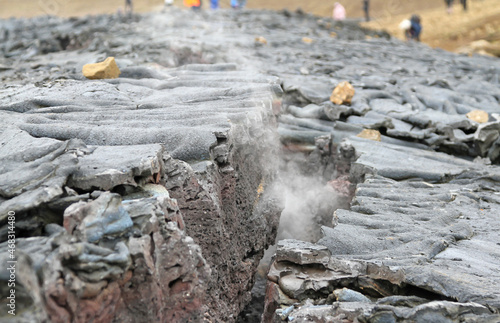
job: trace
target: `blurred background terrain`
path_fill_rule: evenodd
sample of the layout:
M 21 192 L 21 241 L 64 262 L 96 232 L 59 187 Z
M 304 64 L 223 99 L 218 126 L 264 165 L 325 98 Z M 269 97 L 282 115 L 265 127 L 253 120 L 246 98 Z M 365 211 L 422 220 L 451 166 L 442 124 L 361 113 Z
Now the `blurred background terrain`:
M 403 33 L 398 28 L 399 23 L 404 19 L 409 18 L 411 14 L 417 14 L 421 16 L 423 26 L 422 41 L 432 47 L 438 47 L 446 50 L 467 53 L 477 52 L 491 55 L 500 56 L 500 0 L 468 0 L 469 11 L 464 12 L 459 1 L 455 0 L 453 14 L 446 14 L 444 1 L 438 0 L 371 0 L 370 9 L 371 22 L 362 24 L 368 28 L 385 29 L 395 37 L 403 38 Z M 20 0 L 16 1 L 8 0 L 0 0 L 0 18 L 19 17 L 30 17 L 47 14 L 67 17 L 72 16 L 80 16 L 89 14 L 114 13 L 123 9 L 125 0 Z M 277 10 L 284 9 L 295 10 L 299 8 L 306 12 L 322 16 L 331 16 L 334 1 L 314 0 L 248 0 L 248 9 L 270 9 Z M 363 17 L 362 0 L 339 1 L 346 9 L 348 18 L 354 19 Z M 139 12 L 159 10 L 163 7 L 163 0 L 134 0 L 134 11 Z M 221 8 L 229 7 L 229 0 L 220 0 Z M 175 0 L 175 5 L 182 6 L 182 0 Z M 204 0 L 204 7 L 208 8 L 208 0 Z

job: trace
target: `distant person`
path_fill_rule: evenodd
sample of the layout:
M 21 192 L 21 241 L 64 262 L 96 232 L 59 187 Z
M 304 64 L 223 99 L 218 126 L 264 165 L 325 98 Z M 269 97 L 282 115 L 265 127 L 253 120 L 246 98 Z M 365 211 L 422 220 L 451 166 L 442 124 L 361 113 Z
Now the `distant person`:
M 341 3 L 335 2 L 333 12 L 333 19 L 337 21 L 340 21 L 345 20 L 346 16 L 346 12 L 345 8 L 340 4 Z
M 467 11 L 467 0 L 461 0 L 461 3 L 463 7 L 464 12 L 465 11 Z
M 453 10 L 453 4 L 454 0 L 445 0 L 445 3 L 447 7 L 447 12 L 448 14 L 452 14 Z
M 173 6 L 174 0 L 165 0 L 164 2 L 164 6 L 162 10 L 162 12 L 166 12 L 167 9 Z
M 219 0 L 211 0 L 211 8 L 214 9 L 218 9 L 219 5 Z
M 132 13 L 133 11 L 133 7 L 132 0 L 125 0 L 125 13 Z
M 421 20 L 419 16 L 415 14 L 414 13 L 409 20 L 407 19 L 404 20 L 400 23 L 399 28 L 403 30 L 405 35 L 406 40 L 413 40 L 420 41 L 420 36 L 422 29 Z
M 184 0 L 184 5 L 193 9 L 194 10 L 200 10 L 202 5 L 201 0 Z
M 245 7 L 247 0 L 231 0 L 230 4 L 233 9 L 243 9 Z
M 411 36 L 411 39 L 418 41 L 420 41 L 420 35 L 422 30 L 421 19 L 419 15 L 413 14 L 415 15 L 412 15 L 410 20 L 411 24 L 410 32 Z
M 370 3 L 369 0 L 363 0 L 363 9 L 365 16 L 365 18 L 366 22 L 370 21 L 369 12 L 369 7 Z

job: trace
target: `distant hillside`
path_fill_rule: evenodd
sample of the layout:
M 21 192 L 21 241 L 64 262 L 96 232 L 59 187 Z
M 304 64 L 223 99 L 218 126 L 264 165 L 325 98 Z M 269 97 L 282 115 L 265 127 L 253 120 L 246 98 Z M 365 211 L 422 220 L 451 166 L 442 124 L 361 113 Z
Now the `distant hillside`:
M 370 0 L 371 16 L 377 19 L 400 14 L 405 14 L 418 11 L 424 8 L 430 9 L 441 8 L 444 6 L 444 1 L 438 0 Z M 261 8 L 264 7 L 274 9 L 281 9 L 286 7 L 290 9 L 296 9 L 300 7 L 305 11 L 324 16 L 331 16 L 335 1 L 315 0 L 275 0 L 271 1 L 265 0 L 249 0 L 249 7 Z M 337 2 L 343 4 L 349 17 L 361 17 L 364 15 L 362 9 L 363 0 L 345 0 Z
M 389 16 L 383 17 L 364 25 L 369 27 L 378 29 L 382 28 L 387 30 L 396 37 L 403 38 L 403 32 L 397 27 L 403 19 L 408 18 L 411 13 L 418 13 L 422 18 L 423 29 L 422 36 L 422 41 L 433 47 L 439 47 L 448 50 L 455 51 L 473 42 L 480 40 L 485 40 L 491 42 L 492 51 L 499 57 L 500 51 L 500 0 L 482 0 L 468 1 L 468 11 L 464 12 L 458 0 L 456 0 L 454 5 L 452 14 L 447 14 L 442 1 L 436 1 L 440 6 L 432 8 L 424 8 L 420 10 L 415 10 Z
M 415 13 L 421 14 L 424 28 L 421 40 L 431 46 L 453 51 L 474 41 L 481 40 L 487 40 L 497 44 L 500 40 L 500 0 L 469 0 L 469 9 L 468 13 L 463 13 L 457 0 L 453 15 L 446 15 L 444 1 L 440 0 L 371 0 L 371 16 L 373 21 L 364 26 L 379 29 L 385 29 L 395 36 L 401 38 L 402 33 L 397 27 L 400 21 Z M 38 15 L 49 14 L 64 16 L 79 16 L 89 14 L 112 13 L 122 9 L 124 5 L 125 0 L 22 0 L 17 1 L 9 0 L 0 0 L 0 18 L 17 17 L 30 17 Z M 330 16 L 332 12 L 334 1 L 316 0 L 248 0 L 248 9 L 264 8 L 277 10 L 285 8 L 292 10 L 299 8 L 307 12 L 323 16 Z M 339 0 L 346 8 L 348 17 L 353 18 L 363 17 L 362 6 L 362 0 Z M 163 0 L 133 0 L 135 9 L 139 12 L 158 10 L 163 6 Z M 221 0 L 221 7 L 228 8 L 230 0 Z M 175 0 L 175 5 L 182 6 L 182 0 Z M 204 0 L 204 6 L 208 7 L 209 0 Z

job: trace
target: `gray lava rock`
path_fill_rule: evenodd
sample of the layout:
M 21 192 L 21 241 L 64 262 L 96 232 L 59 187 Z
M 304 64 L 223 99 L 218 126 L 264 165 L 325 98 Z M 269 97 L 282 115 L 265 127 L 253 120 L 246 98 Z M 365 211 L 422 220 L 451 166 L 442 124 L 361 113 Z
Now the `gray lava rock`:
M 6 240 L 5 211 L 16 211 L 16 226 L 28 253 L 37 242 L 48 267 L 39 270 L 29 265 L 20 282 L 23 287 L 26 320 L 47 319 L 135 322 L 140 320 L 233 322 L 249 298 L 249 287 L 263 250 L 274 241 L 280 208 L 277 198 L 268 193 L 278 167 L 273 154 L 277 151 L 276 115 L 283 105 L 279 128 L 282 142 L 296 150 L 313 151 L 309 159 L 322 167 L 317 173 L 350 175 L 350 182 L 359 184 L 351 210 L 337 211 L 338 226 L 324 229 L 324 242 L 334 254 L 325 266 L 327 252 L 306 247 L 306 260 L 322 262 L 277 268 L 274 278 L 288 277 L 300 298 L 319 297 L 321 302 L 336 288 L 357 284 L 377 297 L 417 290 L 433 298 L 454 298 L 463 303 L 444 302 L 405 306 L 346 303 L 307 309 L 319 320 L 335 321 L 339 314 L 354 320 L 359 314 L 368 319 L 376 306 L 389 306 L 374 319 L 457 320 L 492 319 L 483 306 L 498 310 L 497 266 L 498 168 L 438 153 L 433 150 L 468 158 L 488 158 L 495 166 L 500 160 L 500 141 L 495 121 L 481 125 L 465 117 L 470 110 L 480 109 L 489 113 L 491 121 L 500 108 L 499 61 L 484 57 L 466 57 L 432 49 L 424 45 L 388 39 L 385 33 L 361 29 L 355 21 L 339 22 L 298 12 L 242 11 L 205 12 L 193 19 L 193 12 L 174 9 L 167 12 L 130 16 L 108 15 L 68 19 L 44 17 L 0 21 L 0 78 L 5 86 L 0 92 L 0 241 Z M 111 233 L 100 230 L 90 242 L 53 229 L 71 203 L 98 205 L 109 196 L 108 189 L 121 194 L 123 199 L 112 214 L 119 228 Z M 114 55 L 123 73 L 121 78 L 105 81 L 87 81 L 80 76 L 81 65 L 103 59 Z M 337 83 L 347 80 L 355 86 L 356 94 L 350 106 L 335 107 L 327 100 Z M 382 130 L 381 143 L 351 138 L 363 130 L 358 124 Z M 95 265 L 105 281 L 80 274 Z M 297 247 L 285 257 L 303 260 Z M 326 136 L 329 149 L 321 150 L 318 138 Z M 268 45 L 255 45 L 256 34 L 267 39 Z M 168 192 L 147 189 L 150 184 L 164 186 Z M 287 316 L 305 320 L 308 314 L 301 315 L 294 310 Z M 323 163 L 338 157 L 335 168 Z M 20 254 L 25 264 L 32 260 Z M 71 269 L 65 258 L 76 264 Z
M 326 247 L 305 242 L 294 240 L 285 239 L 278 242 L 275 261 L 288 261 L 297 264 L 301 265 L 312 264 L 328 264 L 331 255 L 329 251 Z

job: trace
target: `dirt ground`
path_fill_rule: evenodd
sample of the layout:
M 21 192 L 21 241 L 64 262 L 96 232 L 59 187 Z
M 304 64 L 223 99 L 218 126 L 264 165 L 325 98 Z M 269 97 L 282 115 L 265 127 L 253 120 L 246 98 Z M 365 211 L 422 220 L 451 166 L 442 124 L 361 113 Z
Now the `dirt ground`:
M 423 30 L 422 41 L 432 46 L 454 51 L 476 40 L 500 41 L 500 0 L 468 0 L 469 8 L 468 12 L 463 12 L 458 0 L 455 1 L 454 12 L 448 16 L 445 9 L 444 1 L 438 0 L 371 0 L 370 11 L 373 20 L 364 25 L 371 28 L 385 29 L 395 36 L 402 39 L 402 31 L 398 29 L 399 23 L 415 12 L 422 17 Z M 29 17 L 46 14 L 65 16 L 80 16 L 89 14 L 112 13 L 123 9 L 125 0 L 24 0 L 20 1 L 0 0 L 0 18 L 19 17 Z M 300 7 L 305 11 L 323 16 L 331 16 L 334 1 L 316 0 L 248 0 L 248 8 L 282 9 L 286 8 L 294 10 Z M 348 18 L 359 18 L 363 16 L 362 7 L 362 0 L 339 0 L 346 8 Z M 134 0 L 134 9 L 139 12 L 144 12 L 154 10 L 161 10 L 164 0 Z M 220 0 L 221 7 L 225 8 L 229 7 L 229 0 Z M 182 6 L 182 0 L 175 0 L 175 5 Z M 204 0 L 204 6 L 208 8 L 208 0 Z
M 464 11 L 459 1 L 455 1 L 452 14 L 447 14 L 444 5 L 441 1 L 435 1 L 441 5 L 436 8 L 427 8 L 417 12 L 421 16 L 423 28 L 422 35 L 422 41 L 428 44 L 432 47 L 439 47 L 448 50 L 454 51 L 474 41 L 484 39 L 492 42 L 496 41 L 500 41 L 500 0 L 477 0 L 475 1 L 468 1 L 468 10 Z M 399 38 L 403 39 L 403 33 L 398 27 L 399 23 L 404 19 L 408 19 L 412 12 L 408 12 L 385 17 L 381 17 L 364 25 L 373 28 L 381 28 L 385 29 L 395 36 Z

